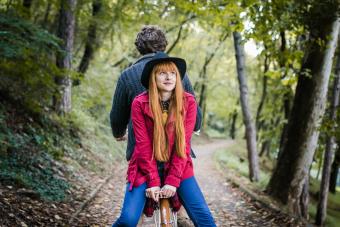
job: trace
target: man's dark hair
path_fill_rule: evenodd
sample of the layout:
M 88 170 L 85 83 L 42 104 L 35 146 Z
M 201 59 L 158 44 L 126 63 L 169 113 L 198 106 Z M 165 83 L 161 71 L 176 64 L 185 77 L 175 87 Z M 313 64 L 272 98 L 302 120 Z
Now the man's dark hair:
M 164 32 L 157 26 L 153 25 L 145 25 L 137 35 L 135 42 L 135 45 L 140 54 L 144 55 L 149 53 L 153 53 L 159 51 L 164 51 L 168 43 L 165 36 Z

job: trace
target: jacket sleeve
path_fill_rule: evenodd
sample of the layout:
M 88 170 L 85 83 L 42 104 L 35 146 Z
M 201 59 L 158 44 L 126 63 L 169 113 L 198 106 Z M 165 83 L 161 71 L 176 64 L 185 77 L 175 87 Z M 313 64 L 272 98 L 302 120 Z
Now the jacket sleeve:
M 194 89 L 193 89 L 190 81 L 187 74 L 186 73 L 182 81 L 183 86 L 185 91 L 195 96 Z M 202 113 L 201 109 L 197 104 L 197 112 L 195 124 L 194 131 L 199 131 L 201 129 L 202 121 Z
M 125 135 L 130 115 L 130 106 L 128 103 L 128 95 L 126 90 L 126 86 L 124 82 L 123 77 L 124 73 L 119 77 L 113 98 L 111 111 L 110 112 L 110 123 L 112 131 L 113 136 L 117 138 Z
M 150 138 L 147 130 L 147 126 L 145 122 L 145 117 L 142 111 L 142 105 L 139 101 L 135 99 L 132 104 L 132 111 L 131 116 L 136 142 L 134 150 L 134 154 L 137 160 L 138 167 L 141 171 L 147 178 L 147 185 L 149 189 L 149 187 L 160 186 L 160 179 L 157 168 L 157 164 L 155 158 L 153 158 L 153 147 L 151 138 Z
M 185 138 L 185 150 L 186 156 L 183 158 L 179 157 L 176 152 L 173 153 L 172 158 L 169 169 L 169 172 L 165 180 L 165 184 L 168 184 L 174 186 L 178 188 L 179 187 L 182 176 L 188 157 L 190 153 L 191 142 L 191 138 L 195 124 L 197 107 L 195 99 L 192 97 L 188 99 L 188 106 L 186 111 L 185 122 L 184 120 Z

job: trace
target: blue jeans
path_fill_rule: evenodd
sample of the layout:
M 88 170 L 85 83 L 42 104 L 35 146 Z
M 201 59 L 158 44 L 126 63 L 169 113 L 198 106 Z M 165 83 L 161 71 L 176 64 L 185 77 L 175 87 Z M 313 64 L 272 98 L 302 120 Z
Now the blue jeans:
M 182 181 L 177 191 L 179 197 L 181 202 L 195 226 L 207 226 L 211 227 L 216 226 L 214 222 L 213 218 L 200 189 L 195 178 L 191 177 Z M 111 227 L 121 226 L 132 227 L 137 226 L 139 219 L 142 214 L 146 200 L 145 194 L 146 186 L 146 182 L 138 187 L 135 188 L 131 191 L 128 190 L 130 184 L 127 184 L 125 196 L 122 210 L 121 215 Z

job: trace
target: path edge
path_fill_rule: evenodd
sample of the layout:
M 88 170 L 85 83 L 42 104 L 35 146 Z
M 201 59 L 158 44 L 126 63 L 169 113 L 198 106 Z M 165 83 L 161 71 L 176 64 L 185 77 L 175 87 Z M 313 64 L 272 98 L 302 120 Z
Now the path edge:
M 268 195 L 258 195 L 251 190 L 241 184 L 237 179 L 237 178 L 223 171 L 223 162 L 218 160 L 215 155 L 218 150 L 216 150 L 213 155 L 213 160 L 216 166 L 216 168 L 225 179 L 234 186 L 238 188 L 247 195 L 253 200 L 261 204 L 261 205 L 278 213 L 283 213 L 291 218 L 301 220 L 307 226 L 316 226 L 311 223 L 310 223 L 304 218 L 300 218 L 291 214 L 288 213 L 285 205 L 280 205 L 284 207 L 285 208 L 280 208 L 277 201 L 275 201 L 274 199 L 274 204 L 273 204 L 267 201 L 269 200 L 273 201 Z

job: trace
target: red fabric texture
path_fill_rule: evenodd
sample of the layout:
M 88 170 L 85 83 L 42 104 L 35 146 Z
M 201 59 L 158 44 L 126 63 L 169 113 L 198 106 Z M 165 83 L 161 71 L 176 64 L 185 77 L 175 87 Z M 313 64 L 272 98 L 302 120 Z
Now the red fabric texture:
M 136 142 L 133 154 L 128 166 L 127 177 L 127 181 L 131 183 L 129 190 L 146 182 L 148 188 L 156 186 L 161 186 L 160 178 L 158 173 L 156 160 L 152 156 L 153 142 L 153 117 L 149 105 L 149 96 L 146 91 L 135 98 L 132 104 L 131 116 Z M 194 175 L 192 160 L 190 156 L 190 146 L 191 138 L 195 124 L 196 119 L 197 105 L 194 96 L 189 93 L 185 92 L 184 95 L 185 100 L 184 105 L 184 117 L 185 139 L 186 142 L 185 147 L 186 157 L 182 158 L 177 155 L 175 151 L 175 139 L 174 124 L 175 120 L 170 114 L 166 127 L 169 144 L 169 150 L 172 152 L 170 161 L 164 164 L 165 178 L 164 183 L 178 188 L 181 181 Z
M 153 199 L 149 198 L 148 197 L 143 211 L 143 213 L 148 217 L 152 217 L 154 212 L 154 210 L 156 210 L 158 206 L 158 202 L 157 204 Z M 182 204 L 181 204 L 177 193 L 177 191 L 173 197 L 169 198 L 170 202 L 170 206 L 171 206 L 174 212 L 178 212 L 181 207 Z

